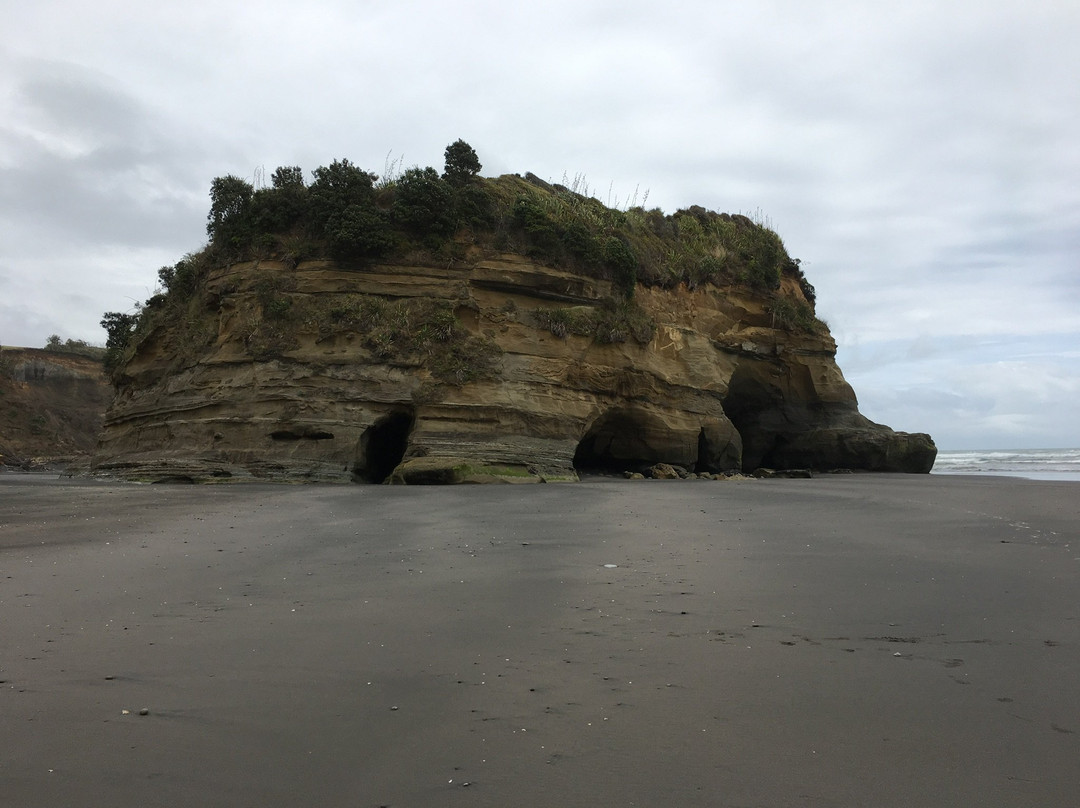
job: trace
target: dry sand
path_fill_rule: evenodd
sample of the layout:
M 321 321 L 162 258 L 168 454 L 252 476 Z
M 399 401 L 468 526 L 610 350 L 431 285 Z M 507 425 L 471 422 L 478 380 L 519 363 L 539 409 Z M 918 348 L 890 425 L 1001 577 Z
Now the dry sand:
M 989 478 L 865 475 L 743 482 L 588 482 L 577 485 L 428 488 L 377 487 L 175 487 L 66 482 L 9 474 L 0 478 L 0 805 L 9 806 L 882 806 L 1077 806 L 1080 801 L 1080 491 L 1075 484 Z

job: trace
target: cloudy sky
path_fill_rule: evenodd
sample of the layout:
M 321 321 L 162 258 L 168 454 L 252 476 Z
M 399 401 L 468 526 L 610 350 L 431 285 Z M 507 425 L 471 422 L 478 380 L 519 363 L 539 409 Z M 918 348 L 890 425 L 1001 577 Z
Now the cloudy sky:
M 840 345 L 838 359 L 867 416 L 902 430 L 931 432 L 941 449 L 1080 446 L 1080 5 L 1072 0 L 909 0 L 903 3 L 832 0 L 657 2 L 582 0 L 536 3 L 424 0 L 285 0 L 138 3 L 127 0 L 0 2 L 0 344 L 42 346 L 50 334 L 102 343 L 101 312 L 130 309 L 153 293 L 157 269 L 204 245 L 210 179 L 300 164 L 306 171 L 343 157 L 380 174 L 389 162 L 442 168 L 444 146 L 461 137 L 476 148 L 487 176 L 530 171 L 553 181 L 582 176 L 600 200 L 624 206 L 635 197 L 669 213 L 691 204 L 758 216 L 777 229 L 818 290 L 819 310 Z

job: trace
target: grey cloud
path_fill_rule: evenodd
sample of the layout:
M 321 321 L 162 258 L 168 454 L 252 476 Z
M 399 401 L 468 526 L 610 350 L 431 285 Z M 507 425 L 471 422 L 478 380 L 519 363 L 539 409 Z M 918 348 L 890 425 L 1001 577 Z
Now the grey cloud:
M 168 121 L 153 118 L 149 110 L 115 88 L 108 80 L 74 65 L 31 63 L 17 95 L 14 113 L 5 125 L 3 143 L 16 156 L 0 169 L 0 203 L 3 207 L 3 224 L 46 238 L 51 236 L 88 243 L 122 243 L 149 246 L 175 237 L 178 223 L 205 215 L 192 173 L 206 162 L 197 149 L 179 142 L 169 133 Z M 199 184 L 208 188 L 209 179 L 198 178 Z
M 34 64 L 17 90 L 17 98 L 30 124 L 40 131 L 55 133 L 62 139 L 72 139 L 80 145 L 85 144 L 92 148 L 113 143 L 128 143 L 133 132 L 137 135 L 144 127 L 144 116 L 136 103 L 117 89 L 104 77 L 70 65 L 46 62 Z

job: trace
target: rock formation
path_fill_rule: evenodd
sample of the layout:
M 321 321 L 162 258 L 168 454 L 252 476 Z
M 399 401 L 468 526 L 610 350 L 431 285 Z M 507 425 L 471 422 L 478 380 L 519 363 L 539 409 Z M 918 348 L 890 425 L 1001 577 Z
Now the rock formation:
M 828 333 L 794 333 L 773 326 L 768 297 L 732 288 L 638 288 L 634 301 L 656 326 L 647 341 L 598 342 L 593 336 L 562 332 L 545 312 L 587 316 L 609 305 L 611 285 L 541 265 L 517 255 L 505 254 L 450 266 L 392 265 L 349 269 L 323 260 L 290 267 L 278 261 L 248 261 L 212 271 L 206 282 L 206 307 L 178 329 L 162 327 L 147 336 L 123 371 L 96 458 L 96 468 L 145 478 L 338 480 L 456 481 L 493 476 L 508 480 L 569 480 L 582 470 L 639 470 L 660 461 L 696 470 L 729 471 L 765 466 L 928 472 L 936 453 L 928 436 L 893 432 L 864 418 L 835 361 L 835 345 Z M 401 309 L 390 314 L 407 318 L 411 307 L 431 321 L 447 315 L 457 362 L 427 347 L 401 355 L 379 350 L 370 333 L 383 325 L 361 322 L 351 312 L 369 303 Z M 281 333 L 268 313 L 276 305 L 299 316 L 284 318 Z M 785 293 L 799 295 L 798 285 L 785 278 Z M 452 364 L 441 375 L 432 359 Z M 268 303 L 265 288 L 278 290 Z
M 750 470 L 760 467 L 928 472 L 937 452 L 928 435 L 898 433 L 864 419 L 835 361 L 835 343 L 813 313 L 813 290 L 773 232 L 746 219 L 692 208 L 667 217 L 657 210 L 612 211 L 566 188 L 515 175 L 493 179 L 416 169 L 381 187 L 345 161 L 316 171 L 314 185 L 303 186 L 299 169 L 278 169 L 274 188 L 255 192 L 236 177 L 214 180 L 209 248 L 158 274 L 168 288 L 148 301 L 132 333 L 110 334 L 116 391 L 95 459 L 95 469 L 142 479 L 444 482 L 573 480 L 587 471 L 639 472 L 661 462 L 700 473 Z

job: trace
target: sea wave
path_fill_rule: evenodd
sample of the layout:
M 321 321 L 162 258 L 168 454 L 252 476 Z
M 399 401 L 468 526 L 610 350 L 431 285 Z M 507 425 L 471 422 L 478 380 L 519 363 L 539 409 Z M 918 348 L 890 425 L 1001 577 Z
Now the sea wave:
M 980 450 L 956 451 L 939 451 L 933 472 L 945 474 L 984 474 L 1017 476 L 1035 479 L 1059 479 L 1080 481 L 1080 448 L 1062 449 Z

